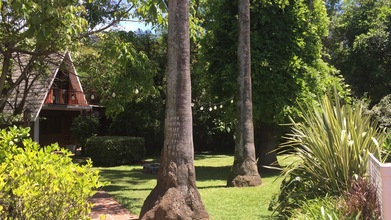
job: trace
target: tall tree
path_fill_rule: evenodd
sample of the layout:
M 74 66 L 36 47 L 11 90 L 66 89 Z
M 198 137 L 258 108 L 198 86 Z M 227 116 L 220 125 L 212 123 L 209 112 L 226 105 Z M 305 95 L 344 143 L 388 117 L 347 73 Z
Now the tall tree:
M 227 186 L 235 186 L 239 187 L 246 186 L 256 186 L 261 184 L 261 178 L 258 172 L 255 151 L 252 106 L 252 96 L 251 73 L 250 22 L 250 4 L 249 0 L 239 0 L 238 8 L 239 12 L 238 56 L 238 78 L 237 76 L 238 91 L 236 133 L 234 163 L 232 172 L 228 179 Z
M 145 201 L 141 210 L 140 219 L 207 219 L 209 218 L 197 189 L 195 179 L 194 156 L 192 128 L 191 92 L 190 69 L 190 52 L 189 29 L 189 0 L 176 0 L 169 1 L 168 24 L 168 62 L 167 85 L 164 146 L 162 150 L 158 175 L 157 184 Z

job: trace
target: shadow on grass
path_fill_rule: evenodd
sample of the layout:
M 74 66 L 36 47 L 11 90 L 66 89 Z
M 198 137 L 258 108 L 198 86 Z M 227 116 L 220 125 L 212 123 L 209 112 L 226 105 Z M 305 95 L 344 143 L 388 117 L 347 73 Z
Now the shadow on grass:
M 149 188 L 149 187 L 140 188 L 136 188 L 126 187 L 118 185 L 110 184 L 111 185 L 104 186 L 103 189 L 104 190 L 108 192 L 117 193 L 115 192 L 126 191 L 150 191 L 154 188 L 153 187 Z
M 197 181 L 201 181 L 220 180 L 227 180 L 228 176 L 230 172 L 230 167 L 232 166 L 213 167 L 211 166 L 196 166 L 195 169 Z
M 118 169 L 114 168 L 106 168 L 100 169 L 100 175 L 103 181 L 108 181 L 112 183 L 104 188 L 107 192 L 112 192 L 124 190 L 134 190 L 136 191 L 151 190 L 150 188 L 142 187 L 143 188 L 132 187 L 135 186 L 142 186 L 148 181 L 157 179 L 157 174 L 147 174 L 143 173 L 141 168 L 137 169 L 134 168 L 127 170 L 122 167 Z M 218 167 L 210 166 L 196 166 L 195 169 L 197 182 L 220 181 L 226 182 L 230 173 L 231 166 L 222 166 Z M 269 169 L 263 169 L 260 174 L 262 178 L 273 177 L 277 178 L 280 174 L 281 170 Z M 226 185 L 217 185 L 213 184 L 209 186 L 199 186 L 198 188 L 202 189 L 211 188 L 222 188 Z
M 141 185 L 147 181 L 156 179 L 156 175 L 152 174 L 146 174 L 142 173 L 142 169 L 123 170 L 111 169 L 101 169 L 99 173 L 99 174 L 102 178 L 105 181 L 109 181 L 124 182 L 128 184 L 135 185 Z
M 221 180 L 225 181 L 226 180 L 227 180 L 229 175 L 230 175 L 231 170 L 231 166 L 214 167 L 208 166 L 196 166 L 195 168 L 197 177 L 197 181 Z M 281 174 L 281 170 L 271 169 L 262 169 L 260 172 L 261 179 L 263 177 L 277 177 Z
M 199 153 L 196 153 L 194 156 L 194 160 L 201 160 L 210 158 L 225 157 L 223 158 L 228 157 L 233 157 L 233 155 L 230 155 L 214 154 L 210 152 L 203 152 Z
M 267 178 L 265 177 L 279 177 L 281 173 L 281 170 L 271 169 L 262 169 L 258 172 L 260 172 L 261 179 L 263 177 Z
M 261 215 L 260 214 L 259 219 L 266 220 L 275 220 L 280 219 L 276 216 L 265 215 Z
M 141 207 L 144 201 L 144 198 L 133 198 L 129 196 L 124 195 L 114 192 L 109 192 L 109 195 L 113 197 L 115 201 L 116 201 L 119 203 L 133 214 L 137 214 L 137 211 L 141 210 Z
M 137 204 L 143 204 L 144 199 L 138 198 L 131 198 L 127 196 L 122 196 L 118 194 L 112 194 L 113 198 L 128 210 L 130 211 L 133 210 L 140 210 L 141 208 L 141 206 Z

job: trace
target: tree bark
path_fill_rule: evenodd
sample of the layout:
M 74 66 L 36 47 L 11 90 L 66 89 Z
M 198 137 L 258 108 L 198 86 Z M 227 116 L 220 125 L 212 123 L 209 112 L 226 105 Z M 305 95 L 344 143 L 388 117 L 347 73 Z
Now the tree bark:
M 167 96 L 166 105 L 164 146 L 162 150 L 159 172 L 158 173 L 157 184 L 145 201 L 141 210 L 140 219 L 210 219 L 201 200 L 201 198 L 196 186 L 194 163 L 194 156 L 192 128 L 191 92 L 190 69 L 190 52 L 189 29 L 189 0 L 174 0 L 169 2 L 168 54 Z
M 250 17 L 249 0 L 238 0 L 239 4 L 239 16 L 238 61 L 238 76 L 237 80 L 238 86 L 237 118 L 234 163 L 232 172 L 227 181 L 227 186 L 241 187 L 250 186 L 256 186 L 261 184 L 261 178 L 258 172 L 256 161 L 254 138 L 254 134 L 252 108 L 251 68 L 250 43 Z

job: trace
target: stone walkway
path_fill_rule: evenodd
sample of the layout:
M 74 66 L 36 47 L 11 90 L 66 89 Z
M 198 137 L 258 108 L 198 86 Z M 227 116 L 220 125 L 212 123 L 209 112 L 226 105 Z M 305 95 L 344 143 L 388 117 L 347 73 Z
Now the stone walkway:
M 107 192 L 103 191 L 99 191 L 92 197 L 91 202 L 94 204 L 91 211 L 91 216 L 93 220 L 138 220 L 138 216 L 132 214 L 120 204 L 111 197 Z

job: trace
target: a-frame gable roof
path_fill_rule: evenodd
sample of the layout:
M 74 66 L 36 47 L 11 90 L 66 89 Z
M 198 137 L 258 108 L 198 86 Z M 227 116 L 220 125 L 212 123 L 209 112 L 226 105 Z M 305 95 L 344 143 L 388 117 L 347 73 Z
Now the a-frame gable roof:
M 14 90 L 8 99 L 4 111 L 4 113 L 12 114 L 16 106 L 20 105 L 26 90 L 28 88 L 24 106 L 24 110 L 28 109 L 30 112 L 30 121 L 35 121 L 37 118 L 44 104 L 46 98 L 61 67 L 66 69 L 65 70 L 69 75 L 70 82 L 75 91 L 83 92 L 82 87 L 79 80 L 69 52 L 66 52 L 62 54 L 53 54 L 47 57 L 44 62 L 46 63 L 47 74 L 40 72 L 34 71 L 27 75 L 27 86 L 26 81 L 22 81 Z M 17 80 L 26 66 L 29 59 L 29 57 L 23 57 L 23 60 L 19 64 L 14 66 L 12 75 L 14 81 Z M 84 103 L 88 103 L 87 102 L 83 94 L 82 98 Z

